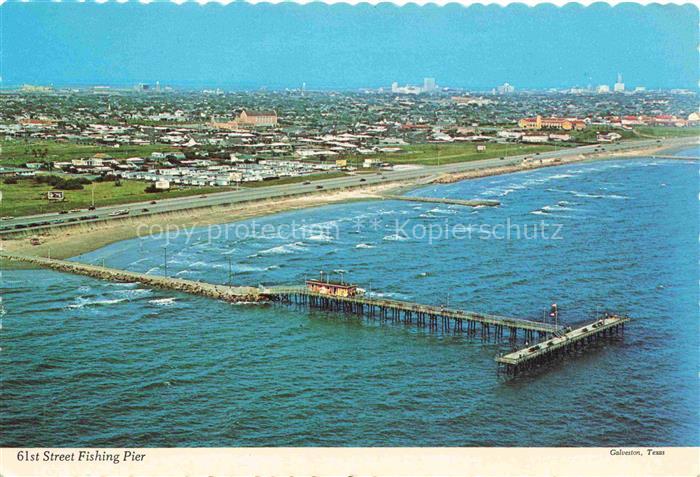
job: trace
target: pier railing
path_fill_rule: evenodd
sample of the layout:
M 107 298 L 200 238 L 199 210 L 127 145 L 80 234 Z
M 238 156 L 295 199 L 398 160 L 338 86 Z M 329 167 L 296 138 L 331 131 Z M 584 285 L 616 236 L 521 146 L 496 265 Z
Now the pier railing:
M 512 334 L 520 330 L 525 331 L 525 339 L 533 339 L 533 333 L 537 332 L 542 337 L 551 335 L 562 327 L 548 323 L 455 309 L 442 306 L 428 305 L 415 302 L 374 298 L 369 295 L 361 295 L 345 297 L 314 292 L 305 287 L 295 286 L 286 287 L 272 287 L 264 289 L 263 293 L 273 299 L 310 305 L 331 310 L 346 310 L 355 313 L 384 316 L 390 313 L 392 317 L 410 321 L 415 318 L 419 325 L 426 317 L 428 323 L 432 319 L 451 320 L 459 329 L 464 325 L 479 324 L 483 327 L 492 326 L 495 335 L 502 335 L 505 328 Z M 490 334 L 490 328 L 484 328 Z
M 630 317 L 615 315 L 609 315 L 601 319 L 564 333 L 558 333 L 553 337 L 547 340 L 495 358 L 500 371 L 509 376 L 515 376 L 524 370 L 532 369 L 555 360 L 569 354 L 573 351 L 581 349 L 604 338 L 624 333 L 624 324 L 630 321 Z
M 583 347 L 587 344 L 623 331 L 628 317 L 611 315 L 574 330 L 564 330 L 559 326 L 549 323 L 455 309 L 406 301 L 375 298 L 370 295 L 340 296 L 312 291 L 304 286 L 262 287 L 230 286 L 152 275 L 69 261 L 0 252 L 0 259 L 24 262 L 63 272 L 88 276 L 100 279 L 125 282 L 137 282 L 158 288 L 169 289 L 231 302 L 269 302 L 294 303 L 305 306 L 336 312 L 349 313 L 436 329 L 441 325 L 444 331 L 465 332 L 469 335 L 475 335 L 479 326 L 482 339 L 494 337 L 497 341 L 506 334 L 514 346 L 520 332 L 527 347 L 496 358 L 499 371 L 503 370 L 506 375 L 515 376 L 523 370 L 532 368 Z M 539 343 L 534 339 L 537 332 Z

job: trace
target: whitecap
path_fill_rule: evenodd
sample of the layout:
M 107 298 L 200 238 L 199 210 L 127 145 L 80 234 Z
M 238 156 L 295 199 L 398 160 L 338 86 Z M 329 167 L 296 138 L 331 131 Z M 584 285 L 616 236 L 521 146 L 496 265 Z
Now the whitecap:
M 151 290 L 147 289 L 139 288 L 134 288 L 136 289 L 117 290 L 114 292 L 121 295 L 125 295 L 129 299 L 133 298 L 137 296 L 151 293 Z
M 375 246 L 370 244 L 364 243 L 360 243 L 356 245 L 355 248 L 361 248 L 368 249 L 375 248 Z
M 296 252 L 306 250 L 303 242 L 295 242 L 270 248 L 259 252 L 250 256 L 252 258 L 261 255 L 292 254 Z
M 79 309 L 85 307 L 94 306 L 109 305 L 118 303 L 123 302 L 127 298 L 117 299 L 90 300 L 79 296 L 76 303 L 69 305 L 69 308 L 75 309 Z
M 393 235 L 388 235 L 383 237 L 383 240 L 388 241 L 404 241 L 409 239 L 405 236 L 401 236 L 397 234 L 391 234 Z
M 165 298 L 149 300 L 149 303 L 156 305 L 163 306 L 168 306 L 174 304 L 176 298 L 172 297 L 168 297 L 170 298 Z
M 325 233 L 317 233 L 306 238 L 309 240 L 318 241 L 329 242 L 333 241 L 333 237 Z
M 148 260 L 149 258 L 150 257 L 146 257 L 142 258 L 130 263 L 129 266 L 138 264 Z

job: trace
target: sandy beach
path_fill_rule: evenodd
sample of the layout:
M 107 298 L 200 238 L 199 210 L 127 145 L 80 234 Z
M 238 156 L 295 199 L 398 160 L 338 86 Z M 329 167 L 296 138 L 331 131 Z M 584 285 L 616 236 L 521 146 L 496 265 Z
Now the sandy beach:
M 274 199 L 224 206 L 210 207 L 178 212 L 94 223 L 78 224 L 44 231 L 31 235 L 12 237 L 2 241 L 2 249 L 7 252 L 63 259 L 89 252 L 113 243 L 142 235 L 145 230 L 165 230 L 178 227 L 196 227 L 233 222 L 286 211 L 360 200 L 377 200 L 387 193 L 396 193 L 424 185 L 429 182 L 442 184 L 477 178 L 587 161 L 605 160 L 652 155 L 669 149 L 668 145 L 661 144 L 657 147 L 636 149 L 614 154 L 602 152 L 584 154 L 580 153 L 553 159 L 531 159 L 514 166 L 494 167 L 437 176 L 430 181 L 425 179 L 393 182 L 331 192 L 323 192 L 284 199 Z M 17 268 L 25 265 L 5 262 L 3 266 L 9 268 Z M 31 238 L 38 239 L 39 245 L 30 244 Z

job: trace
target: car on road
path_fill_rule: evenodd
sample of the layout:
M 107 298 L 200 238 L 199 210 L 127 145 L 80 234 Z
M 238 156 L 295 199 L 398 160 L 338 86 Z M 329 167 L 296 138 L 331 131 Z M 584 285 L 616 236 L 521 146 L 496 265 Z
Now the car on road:
M 80 212 L 82 210 L 77 208 L 75 209 L 70 209 L 69 212 L 74 213 Z
M 94 206 L 90 206 L 89 205 L 88 210 L 92 211 L 96 209 L 96 207 Z
M 57 213 L 61 214 L 66 214 L 69 212 L 66 210 L 62 210 Z
M 158 203 L 154 200 L 150 202 L 150 204 L 154 204 Z
M 303 182 L 303 185 L 310 185 L 311 183 L 310 181 L 307 181 Z
M 4 216 L 0 218 L 0 220 L 8 220 L 13 219 L 13 216 Z
M 323 189 L 323 186 L 322 185 L 318 185 L 317 184 L 316 189 Z
M 148 208 L 144 208 L 140 211 L 145 212 L 149 212 L 149 209 Z
M 366 182 L 366 179 L 365 178 L 361 178 L 360 181 L 361 182 Z
M 130 211 L 127 209 L 119 209 L 121 210 L 114 211 L 108 214 L 110 216 L 117 216 L 128 215 Z

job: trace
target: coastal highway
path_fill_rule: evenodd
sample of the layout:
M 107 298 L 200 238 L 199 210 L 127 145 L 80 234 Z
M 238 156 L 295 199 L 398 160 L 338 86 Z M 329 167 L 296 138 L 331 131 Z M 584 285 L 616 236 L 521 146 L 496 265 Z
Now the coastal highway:
M 411 180 L 434 177 L 444 174 L 519 164 L 526 157 L 541 159 L 562 157 L 597 152 L 602 148 L 604 153 L 611 154 L 631 149 L 639 149 L 663 145 L 657 140 L 639 140 L 613 144 L 585 146 L 541 153 L 497 158 L 435 166 L 427 166 L 389 171 L 384 171 L 374 174 L 357 174 L 334 178 L 315 180 L 307 184 L 299 183 L 250 188 L 203 195 L 159 200 L 154 204 L 150 202 L 142 202 L 99 207 L 94 210 L 83 210 L 66 214 L 52 213 L 27 216 L 4 220 L 0 224 L 0 235 L 37 230 L 53 227 L 162 213 L 166 213 L 213 206 L 228 206 L 238 203 L 301 195 L 361 186 L 373 185 L 387 182 Z M 671 147 L 698 144 L 693 137 L 662 141 L 664 147 Z M 115 215 L 118 211 L 128 211 L 128 215 Z

